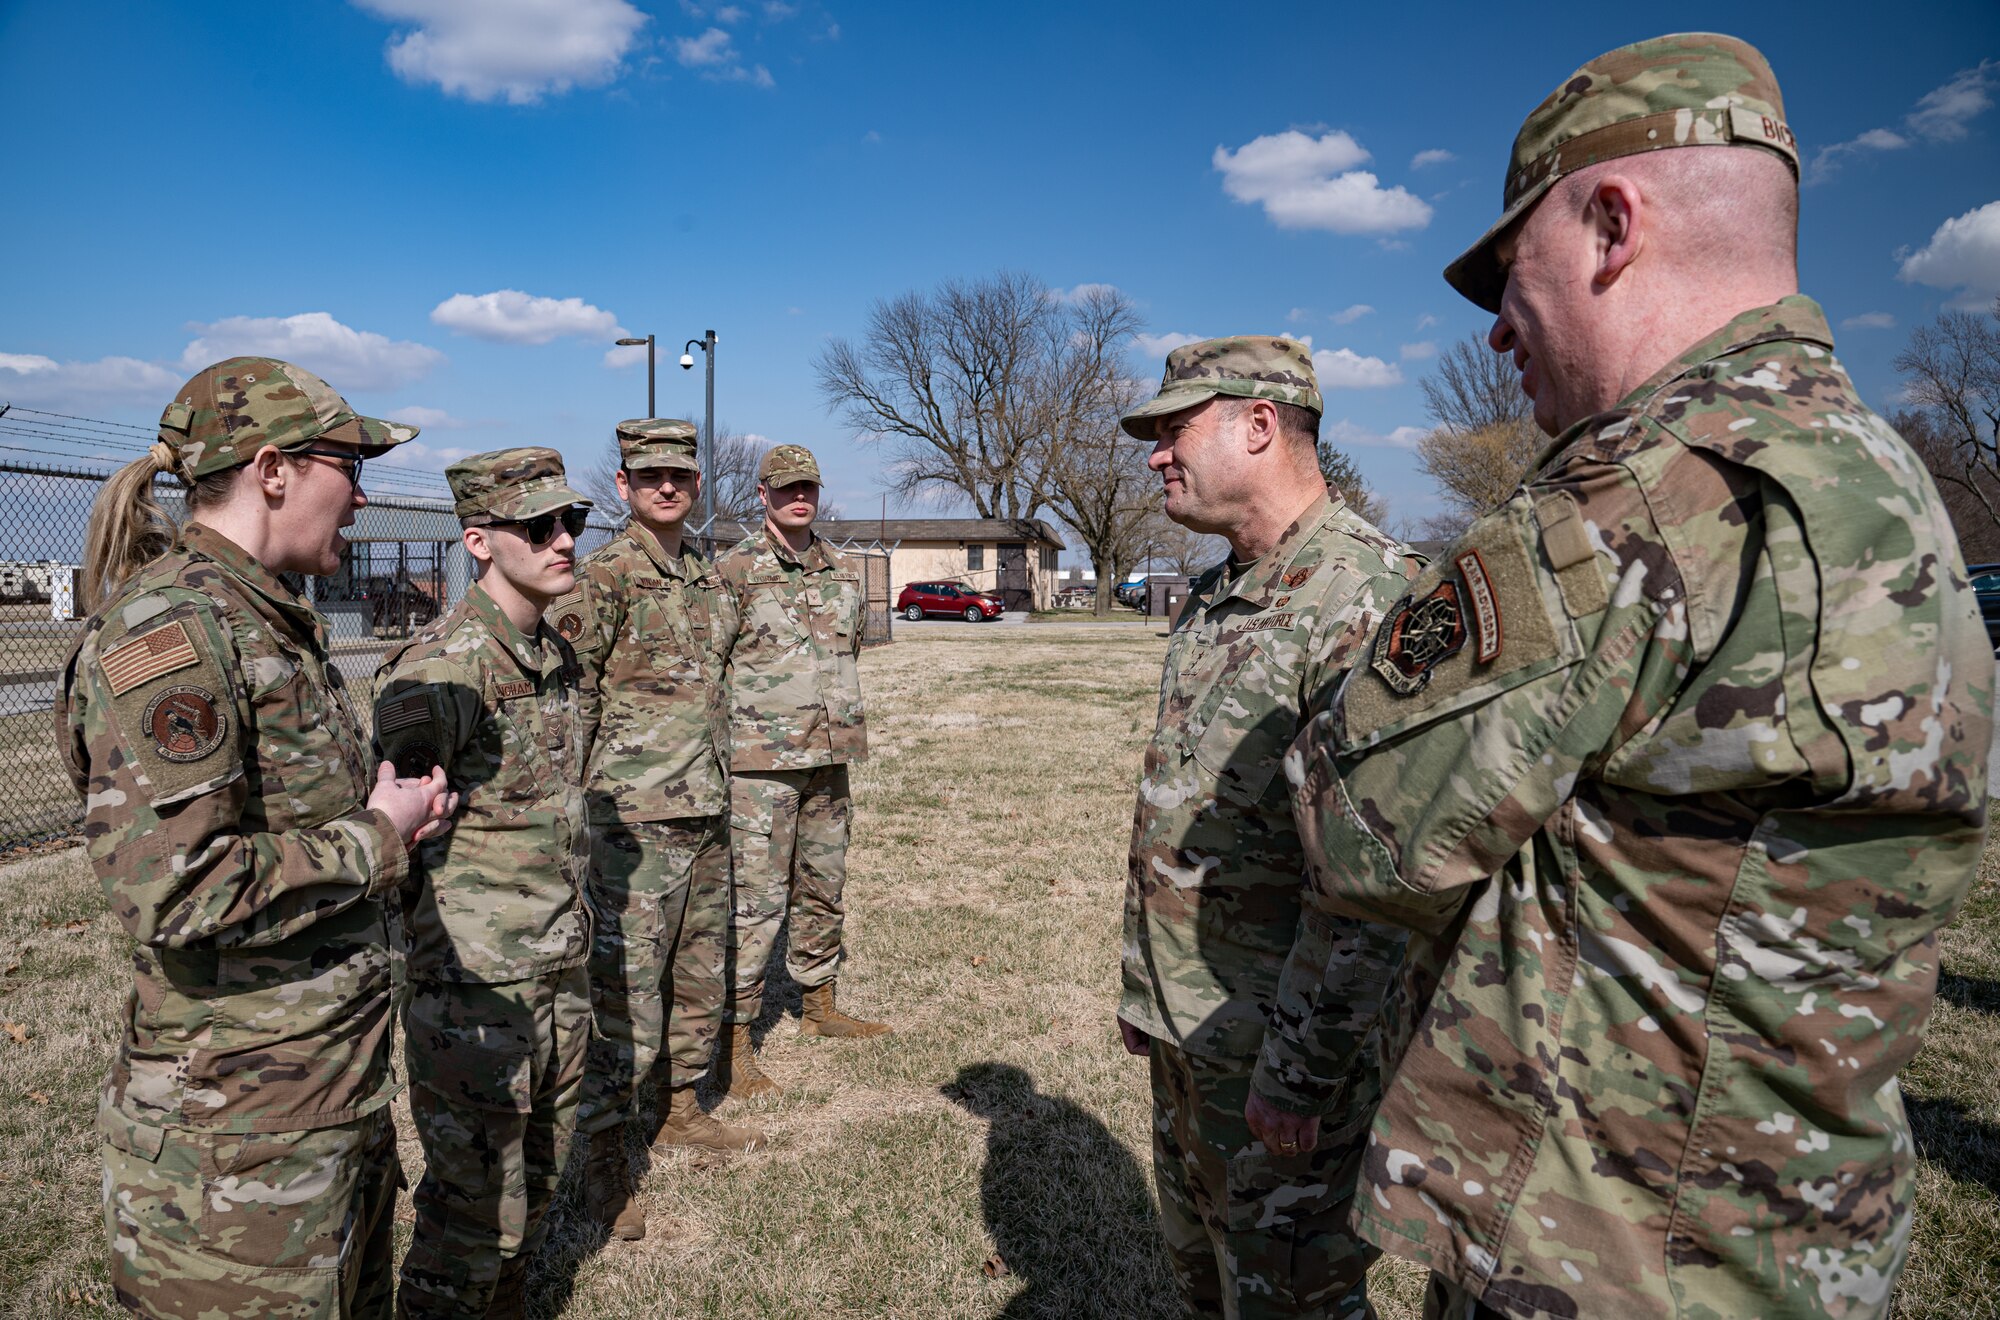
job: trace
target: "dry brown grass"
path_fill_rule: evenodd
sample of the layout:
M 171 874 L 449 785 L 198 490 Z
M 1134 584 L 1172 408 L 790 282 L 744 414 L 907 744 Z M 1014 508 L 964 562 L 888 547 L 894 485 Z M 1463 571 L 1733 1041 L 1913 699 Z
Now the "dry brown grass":
M 858 815 L 850 868 L 850 962 L 843 1001 L 898 1025 L 895 1037 L 852 1045 L 798 1036 L 795 993 L 774 1012 L 763 1060 L 788 1094 L 747 1108 L 773 1135 L 768 1151 L 726 1159 L 674 1154 L 655 1163 L 643 1193 L 654 1233 L 641 1244 L 607 1244 L 583 1228 L 567 1186 L 550 1248 L 533 1277 L 540 1315 L 777 1317 L 1168 1316 L 1176 1313 L 1153 1218 L 1146 1074 L 1115 1042 L 1119 910 L 1133 781 L 1153 712 L 1162 640 L 1152 629 L 919 629 L 864 657 L 874 755 L 856 776 Z M 91 1108 L 124 985 L 119 940 L 78 853 L 26 861 L 0 875 L 0 969 L 0 1018 L 28 1026 L 27 1045 L 0 1042 L 0 1316 L 107 1315 Z M 1990 882 L 1944 943 L 1948 978 L 1929 1042 L 1907 1077 L 1923 1151 L 1917 1238 L 1897 1313 L 1910 1317 L 2000 1317 L 2000 952 L 2000 897 Z M 1418 1272 L 1388 1261 L 1376 1270 L 1383 1316 L 1413 1320 Z M 400 1104 L 410 1168 L 421 1159 Z M 993 1278 L 981 1269 L 997 1250 L 1008 1268 Z

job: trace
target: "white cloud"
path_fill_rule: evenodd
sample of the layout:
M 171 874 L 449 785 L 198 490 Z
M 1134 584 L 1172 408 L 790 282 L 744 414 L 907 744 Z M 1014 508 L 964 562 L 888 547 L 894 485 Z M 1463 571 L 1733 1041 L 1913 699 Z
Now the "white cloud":
M 208 325 L 196 325 L 197 336 L 181 354 L 181 364 L 190 371 L 235 355 L 265 355 L 293 362 L 323 377 L 339 393 L 397 388 L 421 378 L 446 359 L 441 351 L 413 341 L 394 341 L 380 334 L 352 329 L 322 311 L 283 317 L 228 317 Z
M 478 102 L 535 103 L 546 93 L 563 94 L 574 87 L 602 85 L 614 79 L 648 16 L 625 0 L 352 0 L 359 8 L 412 30 L 398 30 L 385 47 L 390 67 L 407 82 L 437 84 L 444 92 Z
M 391 466 L 430 471 L 440 471 L 448 464 L 481 451 L 475 448 L 459 446 L 431 446 L 419 440 L 395 446 L 379 459 L 368 460 L 371 466 L 378 462 Z M 413 420 L 399 413 L 389 420 Z M 421 426 L 429 423 L 415 423 Z
M 1987 305 L 2000 291 L 2000 200 L 1944 221 L 1924 247 L 1914 252 L 1899 250 L 1899 279 L 1938 288 L 1962 291 L 1951 305 L 1972 311 Z
M 762 9 L 767 21 L 777 22 L 795 16 L 799 11 L 798 4 L 786 3 L 781 0 L 765 0 Z
M 1440 324 L 1437 317 L 1428 313 L 1421 315 L 1416 324 L 1415 329 L 1419 331 Z
M 724 24 L 733 25 L 741 21 L 747 16 L 745 10 L 735 5 L 724 5 L 716 10 L 714 16 L 717 21 Z
M 1116 285 L 1102 282 L 1083 282 L 1068 290 L 1054 289 L 1051 294 L 1054 301 L 1075 303 L 1095 293 L 1114 294 L 1120 293 Z
M 1896 324 L 1894 316 L 1888 312 L 1872 311 L 1843 319 L 1840 323 L 1842 329 L 1884 329 L 1893 328 Z
M 164 406 L 185 377 L 150 362 L 123 356 L 108 356 L 92 361 L 58 361 L 44 355 L 0 352 L 0 403 L 17 403 L 27 408 L 51 403 L 61 410 L 88 415 L 98 401 L 149 402 Z
M 1302 307 L 1294 307 L 1288 311 L 1286 319 L 1288 323 L 1297 324 L 1310 319 L 1314 314 L 1310 309 Z
M 1162 358 L 1176 348 L 1199 341 L 1210 336 L 1170 332 L 1163 335 L 1135 334 L 1132 339 L 1142 355 L 1148 358 Z
M 1323 440 L 1343 449 L 1382 447 L 1414 449 L 1417 443 L 1427 432 L 1424 428 L 1408 425 L 1398 426 L 1384 434 L 1344 419 L 1322 425 L 1321 434 Z
M 1432 341 L 1426 340 L 1400 345 L 1400 357 L 1405 361 L 1428 359 L 1436 355 L 1436 344 Z
M 647 350 L 644 345 L 623 347 L 613 346 L 604 353 L 602 361 L 607 368 L 622 369 L 642 365 L 647 359 Z M 656 356 L 659 351 L 656 344 L 655 350 Z
M 675 39 L 675 58 L 684 67 L 697 70 L 703 77 L 715 81 L 748 81 L 761 88 L 774 87 L 775 81 L 763 64 L 745 67 L 729 33 L 720 27 L 710 27 L 696 37 Z
M 532 295 L 513 289 L 504 289 L 478 295 L 458 293 L 438 304 L 429 317 L 436 324 L 473 337 L 496 342 L 533 345 L 544 344 L 564 335 L 584 338 L 613 339 L 625 335 L 613 313 L 573 297 L 559 299 Z
M 1363 304 L 1353 304 L 1334 314 L 1329 318 L 1333 323 L 1341 325 L 1351 324 L 1365 316 L 1373 313 L 1375 309 L 1371 305 Z
M 1410 167 L 1414 170 L 1447 163 L 1457 159 L 1453 152 L 1443 149 L 1427 149 L 1417 153 L 1412 159 Z
M 427 430 L 442 430 L 463 429 L 471 424 L 454 416 L 445 410 L 417 405 L 411 405 L 385 411 L 388 420 L 408 423 Z
M 1822 148 L 1812 159 L 1805 179 L 1809 183 L 1821 182 L 1833 175 L 1846 158 L 1866 152 L 1886 152 L 1906 149 L 1920 142 L 1950 142 L 1966 137 L 1968 122 L 1992 106 L 1994 85 L 2000 78 L 2000 61 L 1984 60 L 1976 67 L 1960 71 L 1948 82 L 1925 94 L 1902 120 L 1902 132 L 1881 127 L 1869 129 L 1852 139 Z
M 1378 388 L 1398 385 L 1404 382 L 1400 367 L 1376 357 L 1359 355 L 1347 348 L 1313 351 L 1312 360 L 1322 390 Z
M 1372 172 L 1350 168 L 1369 160 L 1369 154 L 1349 134 L 1334 129 L 1315 139 L 1296 129 L 1260 137 L 1233 151 L 1218 145 L 1212 156 L 1213 167 L 1224 175 L 1224 191 L 1240 202 L 1260 204 L 1271 221 L 1282 228 L 1318 228 L 1346 234 L 1391 232 L 1428 225 L 1431 207 L 1399 186 L 1385 190 Z
M 863 144 L 873 145 L 881 143 L 883 139 L 879 131 L 871 129 L 864 133 L 861 139 Z

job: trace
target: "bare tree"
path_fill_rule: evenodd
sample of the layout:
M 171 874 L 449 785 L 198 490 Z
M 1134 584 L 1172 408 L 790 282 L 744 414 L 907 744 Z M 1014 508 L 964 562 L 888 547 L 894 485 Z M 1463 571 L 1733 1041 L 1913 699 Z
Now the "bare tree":
M 1221 536 L 1196 532 L 1172 521 L 1161 511 L 1149 531 L 1149 556 L 1155 563 L 1164 562 L 1176 573 L 1192 578 L 1219 563 L 1232 552 L 1227 540 Z
M 1982 509 L 1988 524 L 2000 522 L 2000 406 L 2000 298 L 1986 316 L 1947 310 L 1933 324 L 1914 329 L 1908 346 L 1892 363 L 1906 378 L 1904 396 L 1921 419 L 1922 444 L 1911 433 L 1910 414 L 1899 415 L 1897 425 L 1920 452 L 1938 483 L 1955 492 L 1961 505 Z M 1967 529 L 1960 523 L 1962 540 Z
M 1990 512 L 2000 501 L 2000 477 L 1985 469 L 1965 472 L 1952 445 L 1939 430 L 1934 413 L 1919 409 L 1900 409 L 1888 418 L 1890 424 L 1905 439 L 1936 480 L 1940 496 L 1959 538 L 1962 554 L 1968 563 L 2000 562 L 2000 524 Z
M 1452 345 L 1440 358 L 1436 369 L 1419 382 L 1434 429 L 1418 442 L 1419 465 L 1438 483 L 1446 510 L 1426 520 L 1422 528 L 1437 539 L 1451 539 L 1478 518 L 1505 501 L 1528 474 L 1543 440 L 1532 419 L 1532 404 L 1520 390 L 1519 374 L 1510 358 L 1490 351 L 1478 336 L 1470 336 Z
M 896 491 L 907 496 L 944 489 L 962 495 L 980 518 L 1027 519 L 1054 503 L 1050 472 L 1072 438 L 1089 433 L 1103 402 L 1104 381 L 1095 376 L 1118 361 L 1117 343 L 1140 326 L 1128 300 L 1114 291 L 1097 288 L 1074 300 L 1060 297 L 1032 275 L 1003 273 L 976 281 L 947 281 L 931 293 L 908 293 L 873 305 L 860 341 L 834 339 L 815 361 L 822 396 L 865 443 L 890 442 Z

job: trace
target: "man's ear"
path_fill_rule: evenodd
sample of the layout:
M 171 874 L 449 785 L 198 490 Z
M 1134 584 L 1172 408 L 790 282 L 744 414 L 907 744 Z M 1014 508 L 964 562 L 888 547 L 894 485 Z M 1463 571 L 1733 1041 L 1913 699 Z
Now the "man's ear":
M 1593 284 L 1600 289 L 1610 287 L 1642 255 L 1650 213 L 1646 197 L 1636 181 L 1627 176 L 1614 173 L 1600 178 L 1592 189 L 1589 217 L 1592 226 L 1596 261 Z
M 617 493 L 621 499 L 629 505 L 631 500 L 631 489 L 627 471 L 622 466 L 614 471 L 614 482 Z
M 1281 440 L 1278 415 L 1273 402 L 1263 399 L 1250 400 L 1241 413 L 1244 423 L 1243 441 L 1246 452 L 1260 455 Z
M 463 529 L 462 534 L 462 541 L 469 554 L 481 565 L 489 563 L 492 558 L 492 550 L 487 531 L 482 525 Z
M 757 494 L 761 505 L 768 509 L 770 505 L 770 501 L 766 484 L 760 480 L 757 485 Z

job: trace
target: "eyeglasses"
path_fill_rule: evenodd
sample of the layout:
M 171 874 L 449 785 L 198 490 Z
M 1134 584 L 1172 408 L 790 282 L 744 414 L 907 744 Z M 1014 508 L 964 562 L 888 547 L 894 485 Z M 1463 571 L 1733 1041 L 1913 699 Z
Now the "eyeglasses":
M 571 505 L 560 513 L 545 513 L 530 519 L 495 519 L 495 525 L 519 526 L 533 546 L 542 547 L 553 539 L 558 524 L 574 538 L 580 536 L 587 526 L 589 510 L 583 506 Z
M 358 489 L 361 484 L 363 467 L 365 460 L 358 454 L 350 450 L 304 448 L 293 452 L 303 456 L 329 459 L 337 462 L 353 486 Z

